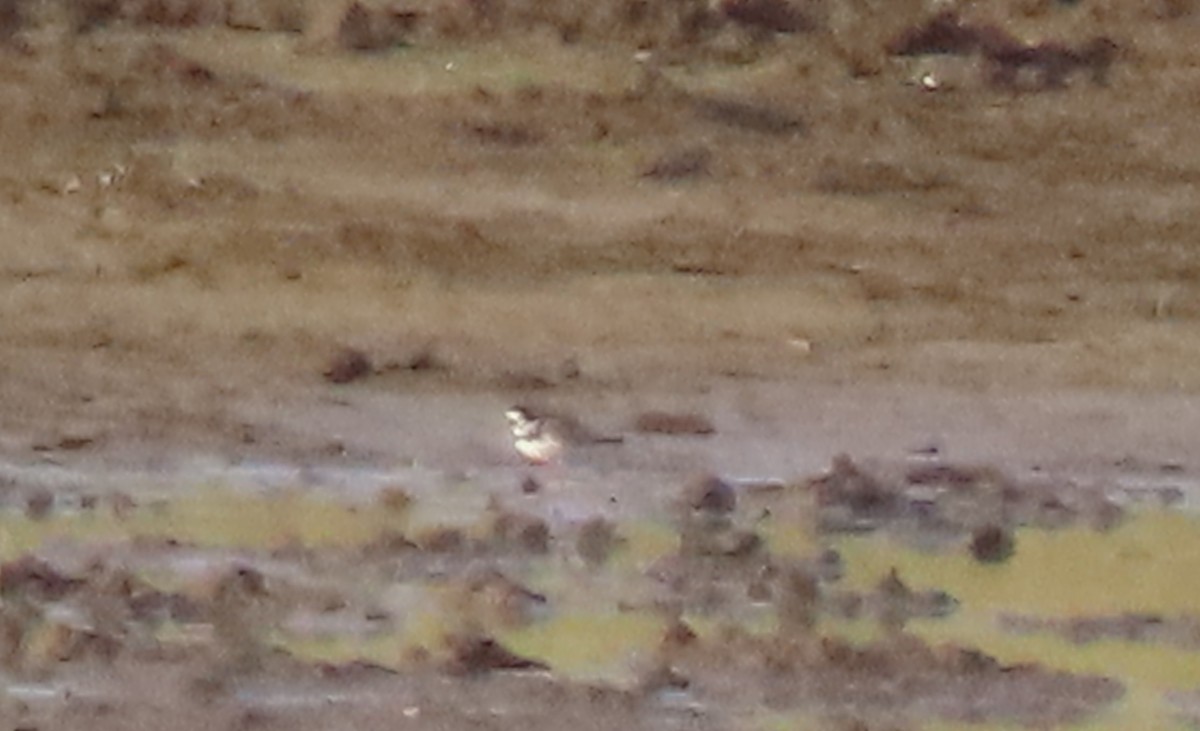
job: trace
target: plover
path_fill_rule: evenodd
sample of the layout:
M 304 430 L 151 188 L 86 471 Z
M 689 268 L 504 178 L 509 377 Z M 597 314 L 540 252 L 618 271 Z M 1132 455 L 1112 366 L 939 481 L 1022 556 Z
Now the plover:
M 511 431 L 516 452 L 530 464 L 539 465 L 561 461 L 568 450 L 579 446 L 593 444 L 611 444 L 624 442 L 620 436 L 601 436 L 595 434 L 570 417 L 538 414 L 526 406 L 511 406 L 505 413 Z

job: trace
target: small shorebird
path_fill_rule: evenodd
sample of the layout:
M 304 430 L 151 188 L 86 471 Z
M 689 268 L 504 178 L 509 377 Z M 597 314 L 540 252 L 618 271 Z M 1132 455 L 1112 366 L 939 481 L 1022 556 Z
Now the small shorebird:
M 525 406 L 512 406 L 504 413 L 511 429 L 515 451 L 528 463 L 538 465 L 561 461 L 567 450 L 579 446 L 593 444 L 610 444 L 623 442 L 623 437 L 599 436 L 589 431 L 578 422 L 568 417 L 538 414 Z

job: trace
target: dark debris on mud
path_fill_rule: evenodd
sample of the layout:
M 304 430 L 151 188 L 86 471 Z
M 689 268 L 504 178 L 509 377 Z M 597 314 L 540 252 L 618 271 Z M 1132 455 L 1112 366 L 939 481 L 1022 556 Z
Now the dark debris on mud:
M 561 679 L 553 660 L 524 654 L 505 635 L 556 616 L 560 595 L 530 585 L 531 567 L 560 563 L 587 585 L 614 570 L 612 556 L 626 546 L 620 523 L 602 515 L 565 525 L 491 499 L 474 524 L 403 527 L 418 498 L 400 486 L 384 487 L 373 504 L 398 522 L 357 547 L 318 550 L 294 544 L 220 559 L 206 580 L 175 591 L 159 590 L 117 560 L 75 564 L 29 555 L 0 566 L 0 657 L 10 678 L 71 677 L 87 668 L 144 674 L 151 663 L 187 676 L 185 697 L 232 711 L 290 719 L 288 708 L 256 703 L 247 689 L 273 683 L 294 689 L 337 685 L 339 693 L 367 693 L 375 702 L 438 677 L 442 693 L 395 709 L 463 729 L 476 717 L 446 701 L 463 695 L 464 682 L 476 690 L 526 684 L 579 710 L 621 707 L 596 728 L 652 727 L 652 718 L 716 729 L 747 711 L 801 712 L 859 728 L 936 719 L 1046 725 L 1078 721 L 1121 696 L 1123 687 L 1112 679 L 1056 672 L 1036 664 L 1007 665 L 971 646 L 929 644 L 906 631 L 911 620 L 943 618 L 959 609 L 957 599 L 936 588 L 915 587 L 894 568 L 865 591 L 843 587 L 843 557 L 820 543 L 830 532 L 925 529 L 931 524 L 958 542 L 999 557 L 1004 538 L 1015 526 L 1093 524 L 1106 509 L 1072 486 L 1027 485 L 993 470 L 928 462 L 868 469 L 840 456 L 827 475 L 758 494 L 712 473 L 696 476 L 670 501 L 678 547 L 627 578 L 616 595 L 600 597 L 616 611 L 649 613 L 663 619 L 662 640 L 642 658 L 634 684 L 622 690 Z M 433 642 L 407 647 L 389 662 L 308 660 L 269 640 L 275 630 L 333 622 L 367 633 L 399 631 L 405 611 L 363 597 L 344 582 L 348 566 L 361 582 L 432 588 L 445 631 Z M 1131 615 L 1066 621 L 1007 617 L 1009 631 L 1062 633 L 1079 641 L 1112 637 L 1174 643 L 1200 638 L 1194 619 Z M 809 556 L 776 555 L 761 525 L 788 500 L 802 501 L 819 545 Z M 852 644 L 822 631 L 829 621 L 865 620 L 879 627 L 879 640 Z M 535 700 L 512 712 L 538 729 L 552 708 Z M 196 546 L 140 540 L 134 552 L 197 552 Z M 775 628 L 766 634 L 746 631 L 745 618 L 773 614 Z M 186 641 L 160 639 L 162 627 L 185 627 Z M 703 616 L 715 630 L 697 633 L 687 621 Z M 522 508 L 534 508 L 546 495 L 522 496 Z M 340 723 L 359 712 L 340 708 Z
M 1011 613 L 1000 615 L 1000 625 L 1004 630 L 1018 634 L 1051 633 L 1062 637 L 1075 644 L 1084 644 L 1107 640 L 1142 643 L 1155 643 L 1188 650 L 1200 650 L 1200 617 L 1193 615 L 1170 616 L 1158 613 L 1133 612 L 1108 616 L 1089 616 L 1065 618 L 1042 618 Z
M 938 462 L 923 462 L 896 467 L 866 468 L 841 454 L 826 474 L 809 482 L 817 503 L 819 529 L 826 532 L 867 532 L 884 529 L 914 536 L 937 537 L 944 542 L 958 542 L 970 538 L 972 550 L 980 560 L 1001 560 L 1012 552 L 1010 530 L 1024 526 L 1052 529 L 1078 524 L 1106 531 L 1122 522 L 1125 511 L 1119 504 L 1098 489 L 1080 486 L 1065 480 L 1018 480 L 993 467 L 967 466 Z
M 906 634 L 894 634 L 888 639 L 862 648 L 833 638 L 783 640 L 737 636 L 735 632 L 715 647 L 700 642 L 676 654 L 673 665 L 684 675 L 716 697 L 726 696 L 729 703 L 761 703 L 776 709 L 805 707 L 809 711 L 876 722 L 885 719 L 914 721 L 932 716 L 959 722 L 1003 722 L 1023 724 L 1053 724 L 1079 721 L 1122 695 L 1124 686 L 1109 678 L 1073 675 L 1030 665 L 1006 665 L 978 650 L 952 645 L 931 646 Z M 755 679 L 749 684 L 729 682 L 735 677 Z M 746 689 L 753 688 L 757 697 L 745 698 Z

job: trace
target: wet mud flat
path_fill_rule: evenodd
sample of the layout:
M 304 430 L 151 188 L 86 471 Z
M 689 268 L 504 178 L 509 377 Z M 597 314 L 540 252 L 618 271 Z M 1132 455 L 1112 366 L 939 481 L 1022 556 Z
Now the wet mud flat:
M 773 1 L 365 3 L 27 0 L 0 4 L 0 158 L 0 455 L 0 720 L 20 728 L 413 727 L 964 728 L 1185 728 L 1196 719 L 1197 495 L 1190 457 L 1198 432 L 1196 207 L 1195 7 L 1179 1 L 954 4 Z M 624 441 L 552 470 L 526 470 L 513 455 L 500 413 L 514 403 L 565 409 Z
M 803 479 L 739 482 L 712 475 L 663 478 L 670 485 L 647 500 L 634 483 L 578 471 L 529 492 L 519 484 L 521 471 L 466 477 L 372 470 L 358 493 L 290 484 L 287 469 L 273 479 L 180 486 L 161 474 L 130 491 L 109 489 L 5 506 L 0 571 L 6 716 L 44 729 L 169 722 L 180 728 L 315 722 L 467 728 L 483 723 L 554 728 L 565 718 L 594 727 L 770 728 L 783 722 L 854 728 L 923 728 L 927 723 L 1042 727 L 1053 723 L 1097 729 L 1132 721 L 1159 724 L 1183 707 L 1195 676 L 1170 658 L 1196 651 L 1160 634 L 1194 626 L 1200 611 L 1183 581 L 1198 562 L 1196 517 L 1141 500 L 1140 491 L 1014 475 L 933 458 L 861 464 L 841 455 L 824 471 Z M 1158 633 L 1125 632 L 1115 648 L 1099 632 L 1053 645 L 1059 623 L 1105 623 L 1106 612 L 1151 604 L 1179 619 Z M 1136 660 L 1117 672 L 1104 664 L 1124 652 Z M 604 496 L 589 503 L 571 499 L 580 489 Z M 1008 613 L 1016 605 L 1033 618 L 1016 624 Z M 1112 582 L 1141 582 L 1122 592 L 1110 591 Z M 1097 561 L 1118 567 L 1112 573 L 1087 567 Z

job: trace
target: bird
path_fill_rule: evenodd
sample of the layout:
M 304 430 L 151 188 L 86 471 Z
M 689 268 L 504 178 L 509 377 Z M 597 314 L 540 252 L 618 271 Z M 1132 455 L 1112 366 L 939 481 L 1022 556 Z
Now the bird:
M 603 436 L 593 433 L 572 417 L 541 414 L 526 406 L 514 405 L 506 410 L 505 415 L 512 435 L 514 448 L 518 455 L 531 465 L 541 465 L 562 461 L 567 451 L 576 447 L 593 444 L 616 444 L 624 441 L 621 436 Z

